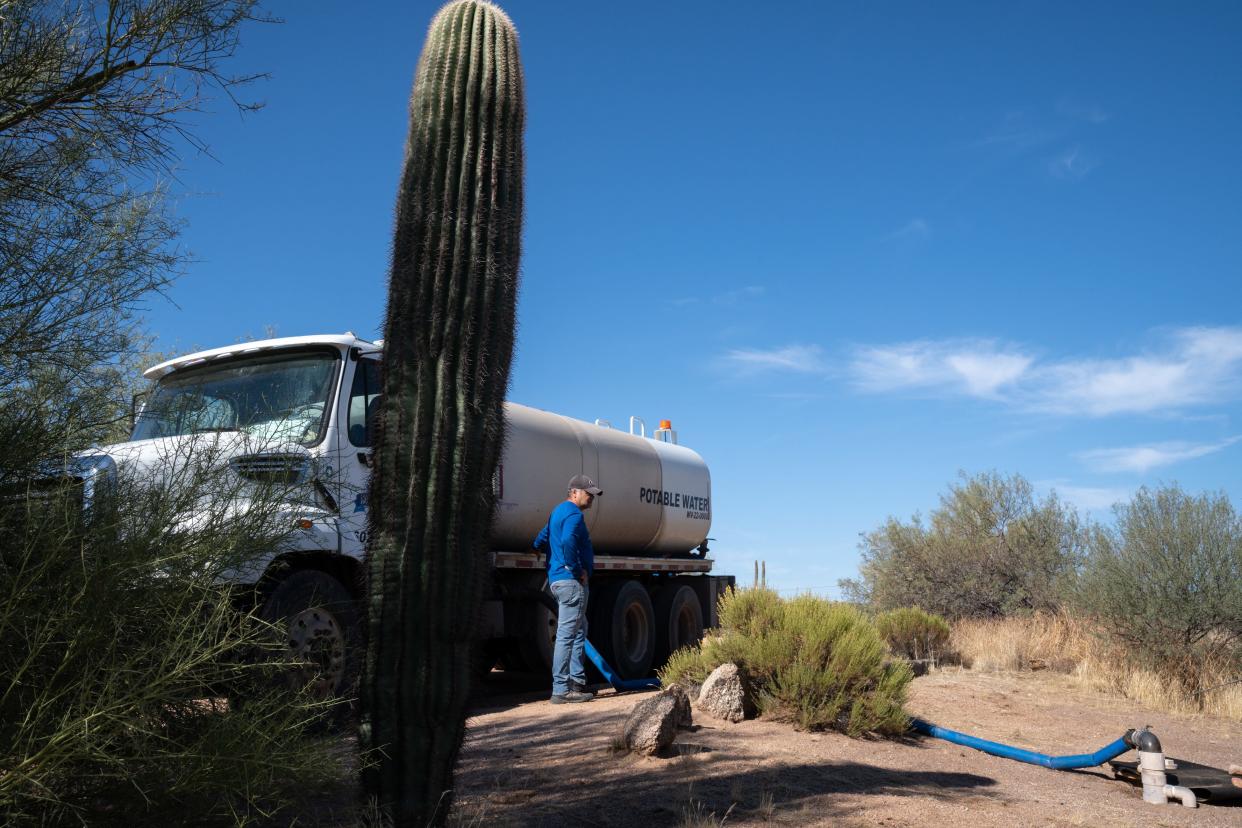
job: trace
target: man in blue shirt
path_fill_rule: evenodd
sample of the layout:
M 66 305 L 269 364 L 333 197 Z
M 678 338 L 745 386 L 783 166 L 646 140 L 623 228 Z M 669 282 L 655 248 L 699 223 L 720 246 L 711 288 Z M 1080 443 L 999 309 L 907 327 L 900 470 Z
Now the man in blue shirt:
M 568 498 L 553 510 L 548 523 L 533 542 L 533 548 L 547 555 L 548 579 L 550 587 L 558 602 L 558 624 L 552 665 L 553 691 L 550 701 L 555 704 L 591 701 L 593 694 L 585 690 L 585 674 L 583 655 L 587 624 L 588 582 L 594 566 L 593 550 L 582 513 L 591 507 L 594 498 L 604 493 L 589 476 L 578 474 L 568 481 Z

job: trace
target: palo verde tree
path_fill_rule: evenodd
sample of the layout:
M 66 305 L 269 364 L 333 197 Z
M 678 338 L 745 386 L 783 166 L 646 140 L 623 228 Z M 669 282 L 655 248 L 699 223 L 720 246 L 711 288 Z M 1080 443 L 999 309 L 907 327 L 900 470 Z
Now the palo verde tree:
M 1094 527 L 1089 539 L 1087 560 L 1076 594 L 1078 609 L 1101 624 L 1140 663 L 1155 670 L 1201 700 L 1208 688 L 1200 685 L 1213 666 L 1223 675 L 1242 676 L 1242 521 L 1225 493 L 1189 494 L 1175 484 L 1140 489 L 1129 502 L 1114 506 L 1115 525 Z
M 514 339 L 522 206 L 523 83 L 515 29 L 501 10 L 485 2 L 462 0 L 445 6 L 432 22 L 417 69 L 410 106 L 410 129 L 399 190 L 385 329 L 385 378 L 371 488 L 369 643 L 361 694 L 361 745 L 381 758 L 364 774 L 365 785 L 400 825 L 421 825 L 444 819 L 449 807 L 452 771 L 463 734 L 465 705 L 471 677 L 471 645 L 488 570 L 486 545 L 494 510 L 492 480 L 504 439 L 503 409 Z
M 1067 595 L 1083 558 L 1084 534 L 1075 511 L 1051 495 L 1039 501 L 1029 482 L 1019 475 L 1006 478 L 993 472 L 966 477 L 948 490 L 926 524 L 916 515 L 908 524 L 894 518 L 862 537 L 860 579 L 841 581 L 847 597 L 881 611 L 914 606 L 949 618 L 992 617 L 1058 609 Z
M 0 0 L 0 448 L 0 484 L 23 475 L 28 464 L 50 454 L 73 450 L 105 437 L 126 408 L 118 393 L 129 356 L 145 346 L 135 314 L 144 299 L 160 292 L 181 272 L 186 254 L 175 245 L 180 225 L 171 212 L 164 182 L 186 141 L 196 144 L 187 119 L 205 106 L 213 89 L 232 99 L 238 86 L 253 78 L 227 75 L 222 68 L 238 46 L 239 26 L 256 17 L 255 0 Z
M 287 492 L 242 485 L 218 459 L 183 447 L 168 450 L 155 481 L 101 471 L 89 495 L 71 474 L 52 480 L 41 461 L 64 456 L 106 436 L 125 412 L 124 381 L 134 350 L 144 348 L 138 315 L 143 301 L 164 289 L 186 264 L 163 181 L 175 165 L 195 117 L 214 91 L 230 98 L 245 79 L 223 73 L 245 22 L 256 18 L 254 0 L 0 0 L 0 825 L 173 824 L 191 818 L 203 824 L 234 824 L 270 814 L 294 795 L 290 788 L 322 783 L 328 760 L 303 734 L 306 707 L 257 697 L 243 709 L 227 711 L 210 701 L 221 689 L 268 678 L 266 665 L 239 656 L 272 648 L 267 629 L 238 613 L 219 580 L 279 544 L 287 529 Z M 244 496 L 251 508 L 234 508 Z

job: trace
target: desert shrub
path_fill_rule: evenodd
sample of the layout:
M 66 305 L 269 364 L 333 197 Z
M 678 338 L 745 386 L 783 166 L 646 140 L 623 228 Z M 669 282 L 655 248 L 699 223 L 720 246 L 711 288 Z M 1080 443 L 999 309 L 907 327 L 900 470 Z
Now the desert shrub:
M 916 607 L 907 607 L 880 613 L 874 620 L 876 628 L 893 653 L 912 659 L 936 658 L 946 652 L 951 632 L 948 622 L 940 616 L 925 612 Z
M 698 684 L 705 680 L 713 668 L 709 667 L 704 656 L 703 648 L 699 645 L 693 645 L 680 648 L 671 654 L 660 671 L 660 676 L 665 683 Z
M 1223 668 L 1235 677 L 1242 673 L 1242 523 L 1225 494 L 1190 496 L 1174 484 L 1154 490 L 1140 489 L 1129 503 L 1116 507 L 1114 527 L 1098 527 L 1091 534 L 1087 559 L 1077 596 L 1079 607 L 1128 650 L 1130 657 L 1140 665 L 1159 672 L 1189 693 L 1202 697 L 1210 689 L 1203 677 Z
M 270 628 L 235 607 L 219 578 L 279 543 L 291 520 L 283 509 L 289 493 L 236 488 L 211 456 L 167 460 L 159 486 L 101 475 L 89 493 L 71 478 L 50 486 L 48 478 L 0 498 L 0 735 L 0 823 L 8 825 L 77 823 L 184 824 L 191 813 L 196 824 L 232 823 L 279 809 L 308 787 L 322 784 L 340 772 L 323 742 L 307 732 L 316 711 L 310 703 L 273 688 L 280 650 Z M 249 689 L 247 705 L 232 709 L 220 694 L 236 687 Z
M 891 517 L 879 528 L 862 536 L 860 578 L 841 581 L 847 597 L 878 612 L 916 605 L 947 618 L 987 617 L 1055 610 L 1064 602 L 1082 557 L 1084 535 L 1075 512 L 1052 495 L 1037 501 L 1029 483 L 1018 474 L 1006 479 L 992 472 L 964 478 L 944 495 L 926 525 L 917 514 L 908 524 Z
M 785 600 L 769 589 L 731 591 L 720 599 L 721 627 L 698 646 L 676 652 L 660 673 L 662 682 L 700 681 L 721 663 L 734 662 L 746 672 L 759 692 L 756 701 L 762 714 L 788 720 L 805 729 L 837 729 L 854 736 L 868 732 L 892 734 L 904 732 L 909 724 L 903 706 L 912 674 L 907 662 L 890 660 L 883 641 L 870 621 L 852 606 L 807 595 Z

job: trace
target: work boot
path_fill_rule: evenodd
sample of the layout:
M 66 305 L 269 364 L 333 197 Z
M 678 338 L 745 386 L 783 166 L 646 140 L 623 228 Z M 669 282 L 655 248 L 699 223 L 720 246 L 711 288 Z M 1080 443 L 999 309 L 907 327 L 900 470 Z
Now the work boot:
M 594 698 L 594 694 L 587 692 L 583 692 L 572 690 L 560 695 L 555 694 L 550 697 L 550 703 L 554 704 L 577 703 L 590 701 Z
M 587 689 L 586 685 L 570 678 L 568 685 L 570 691 L 591 693 Z

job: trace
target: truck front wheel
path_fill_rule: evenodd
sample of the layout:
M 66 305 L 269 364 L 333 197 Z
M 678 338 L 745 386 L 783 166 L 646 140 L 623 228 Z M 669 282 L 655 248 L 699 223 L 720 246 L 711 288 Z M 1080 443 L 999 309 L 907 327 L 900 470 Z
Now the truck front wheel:
M 306 690 L 313 700 L 348 699 L 335 708 L 336 718 L 341 717 L 352 705 L 360 653 L 360 628 L 356 604 L 348 591 L 335 577 L 317 570 L 301 570 L 288 575 L 272 591 L 260 610 L 260 616 L 284 636 L 284 657 L 295 664 L 283 673 L 284 683 L 292 690 Z

